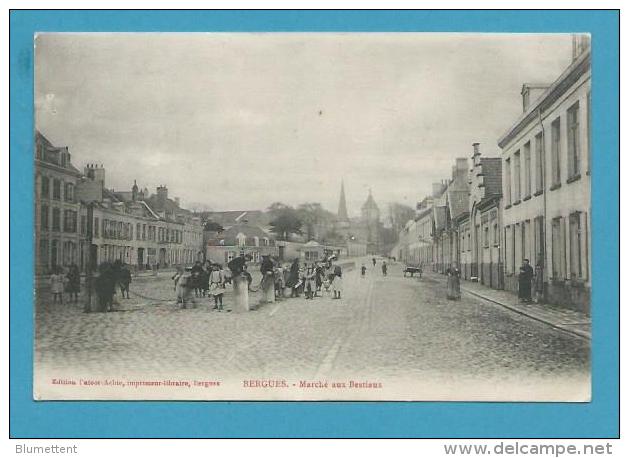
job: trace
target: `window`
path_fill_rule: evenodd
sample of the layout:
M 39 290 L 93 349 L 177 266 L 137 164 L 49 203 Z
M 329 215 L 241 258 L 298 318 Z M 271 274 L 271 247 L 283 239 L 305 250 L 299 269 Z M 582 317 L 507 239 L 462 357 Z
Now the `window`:
M 42 176 L 41 179 L 41 197 L 44 198 L 49 198 L 50 196 L 50 180 L 47 176 Z
M 40 230 L 43 231 L 47 231 L 49 228 L 49 207 L 46 205 L 41 205 L 40 212 Z
M 560 128 L 560 118 L 557 118 L 551 125 L 551 160 L 552 182 L 553 186 L 557 186 L 560 185 L 561 179 L 560 163 L 561 161 L 561 152 L 560 139 L 561 135 Z
M 70 202 L 74 202 L 74 185 L 71 183 L 66 183 L 64 193 L 65 201 Z
M 138 240 L 140 239 L 141 229 L 141 225 L 142 224 L 138 223 L 136 225 L 136 240 Z
M 52 230 L 55 231 L 60 231 L 61 224 L 60 217 L 60 209 L 56 208 L 53 208 L 52 213 Z
M 569 232 L 570 236 L 569 240 L 570 258 L 570 278 L 572 279 L 583 278 L 583 274 L 581 260 L 582 262 L 581 247 L 581 215 L 579 212 L 572 213 L 569 218 Z
M 57 266 L 58 258 L 58 241 L 56 240 L 52 240 L 51 244 L 50 261 L 51 265 L 53 268 Z M 54 209 L 53 211 L 53 216 L 54 214 Z
M 524 197 L 530 197 L 531 193 L 531 145 L 528 141 L 524 146 L 523 150 L 524 160 Z
M 580 174 L 580 149 L 579 134 L 580 136 L 579 127 L 579 102 L 577 102 L 569 108 L 567 112 L 568 160 L 568 175 L 570 179 Z
M 81 215 L 80 220 L 80 234 L 82 235 L 86 235 L 87 231 L 87 218 L 85 215 Z
M 521 170 L 520 155 L 520 151 L 517 151 L 514 155 L 514 161 L 513 182 L 514 198 L 514 202 L 520 201 L 521 197 Z
M 544 169 L 545 165 L 544 162 L 545 158 L 543 152 L 543 136 L 541 132 L 535 136 L 535 174 L 536 192 L 541 193 L 544 188 Z
M 62 199 L 61 198 L 61 181 L 57 179 L 53 179 L 53 199 L 58 200 Z
M 530 229 L 530 220 L 522 222 L 522 260 L 527 259 L 531 260 L 530 245 L 531 234 Z
M 544 221 L 543 217 L 538 217 L 534 219 L 534 245 L 535 251 L 533 254 L 535 257 L 535 266 L 541 262 L 543 267 L 544 261 L 544 225 Z
M 484 247 L 489 247 L 489 228 L 490 227 L 486 226 L 484 228 Z
M 498 236 L 499 238 L 498 224 L 496 223 L 494 223 L 493 228 L 493 244 L 497 246 L 499 243 Z
M 512 201 L 511 188 L 511 158 L 505 159 L 505 193 L 506 201 L 507 205 L 511 205 Z
M 39 264 L 47 267 L 48 265 L 48 241 L 43 239 L 41 241 L 40 239 L 39 250 Z
M 552 271 L 554 279 L 565 279 L 565 252 L 563 232 L 563 225 L 562 218 L 556 218 L 552 220 Z
M 132 223 L 128 223 L 128 240 L 133 240 L 133 225 Z
M 93 227 L 94 229 L 94 237 L 99 237 L 99 228 L 100 226 L 98 217 L 97 217 L 95 218 L 94 219 Z
M 109 227 L 108 220 L 103 219 L 102 222 L 102 237 L 105 238 L 109 238 Z
M 146 240 L 146 224 L 143 224 L 142 227 L 142 240 Z

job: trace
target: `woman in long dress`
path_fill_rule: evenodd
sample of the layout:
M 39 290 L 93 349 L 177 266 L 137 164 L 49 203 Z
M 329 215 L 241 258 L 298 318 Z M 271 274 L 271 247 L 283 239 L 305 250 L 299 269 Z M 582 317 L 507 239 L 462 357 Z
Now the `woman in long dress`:
M 455 264 L 446 270 L 447 278 L 447 298 L 451 300 L 457 300 L 461 298 L 460 285 L 460 272 Z

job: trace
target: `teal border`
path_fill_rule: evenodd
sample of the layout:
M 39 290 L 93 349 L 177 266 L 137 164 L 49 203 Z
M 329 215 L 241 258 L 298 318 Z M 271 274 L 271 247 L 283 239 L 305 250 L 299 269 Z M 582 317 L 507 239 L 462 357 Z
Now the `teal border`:
M 15 438 L 250 437 L 307 437 L 528 438 L 592 438 L 617 437 L 619 433 L 619 11 L 540 10 L 374 11 L 124 11 L 114 10 L 92 11 L 18 11 L 10 13 L 10 333 L 10 436 Z M 226 402 L 37 402 L 32 401 L 33 319 L 32 309 L 33 223 L 33 33 L 42 31 L 246 31 L 481 32 L 590 32 L 593 38 L 593 191 L 592 195 L 593 269 L 593 397 L 591 403 L 577 404 L 496 403 Z

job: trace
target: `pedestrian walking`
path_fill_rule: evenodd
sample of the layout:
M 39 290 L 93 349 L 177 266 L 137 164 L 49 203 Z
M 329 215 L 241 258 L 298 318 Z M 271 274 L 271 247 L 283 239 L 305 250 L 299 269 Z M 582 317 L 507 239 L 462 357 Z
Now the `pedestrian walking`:
M 260 266 L 260 271 L 262 275 L 260 286 L 262 290 L 262 296 L 261 303 L 271 303 L 275 302 L 275 265 L 268 254 L 263 256 L 263 259 Z
M 61 304 L 63 304 L 63 300 L 64 282 L 65 278 L 61 267 L 55 266 L 53 269 L 53 273 L 50 278 L 51 291 L 53 296 L 53 304 L 57 304 L 57 300 Z
M 316 291 L 315 274 L 315 269 L 312 265 L 305 271 L 304 283 L 305 299 L 314 299 L 315 289 Z
M 377 266 L 376 265 L 376 258 L 374 257 L 373 256 L 372 261 L 373 267 Z
M 384 262 L 383 260 L 381 268 L 383 276 L 387 276 L 387 273 L 388 267 L 385 260 Z
M 364 278 L 366 274 L 367 269 L 364 263 L 363 263 L 361 267 L 361 277 Z
M 533 270 L 528 259 L 524 259 L 519 271 L 518 280 L 519 285 L 518 296 L 521 301 L 529 304 L 532 300 L 531 295 L 531 285 L 534 274 Z
M 125 292 L 127 300 L 131 297 L 129 295 L 130 285 L 131 281 L 132 283 L 132 278 L 131 273 L 129 267 L 124 263 L 120 269 L 119 285 L 120 289 L 122 298 L 125 298 Z
M 95 282 L 95 288 L 99 303 L 99 311 L 104 312 L 114 312 L 113 303 L 113 297 L 115 293 L 116 283 L 117 281 L 115 269 L 109 262 L 104 262 L 99 267 L 99 274 Z
M 452 265 L 452 266 L 446 269 L 447 281 L 447 298 L 451 300 L 458 300 L 461 298 L 460 283 L 460 272 L 456 265 Z
M 287 287 L 291 288 L 291 297 L 297 297 L 300 278 L 299 275 L 300 268 L 299 263 L 299 259 L 295 258 L 292 263 L 290 267 L 289 274 L 287 282 Z
M 70 298 L 74 297 L 74 303 L 78 303 L 78 297 L 80 290 L 80 274 L 78 266 L 73 262 L 69 267 L 68 273 L 66 277 L 67 282 L 66 285 L 66 290 L 69 294 Z
M 214 301 L 214 306 L 212 310 L 223 311 L 223 296 L 225 288 L 225 284 L 223 274 L 222 266 L 218 265 L 214 265 L 211 269 L 209 277 L 209 286 L 208 293 L 212 296 Z
M 191 270 L 191 286 L 194 290 L 195 297 L 201 297 L 202 293 L 202 282 L 203 268 L 200 261 L 196 261 L 193 266 Z
M 332 283 L 332 287 L 334 295 L 334 299 L 341 299 L 342 294 L 343 290 L 343 286 L 342 269 L 340 265 L 336 264 L 334 267 L 334 275 Z

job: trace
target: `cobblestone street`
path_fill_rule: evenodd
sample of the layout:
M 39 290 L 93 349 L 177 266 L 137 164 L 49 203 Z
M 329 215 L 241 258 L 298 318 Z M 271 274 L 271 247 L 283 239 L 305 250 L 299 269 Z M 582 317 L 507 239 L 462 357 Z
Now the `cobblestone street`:
M 126 377 L 137 374 L 147 377 L 197 377 L 256 379 L 320 380 L 343 377 L 365 380 L 394 380 L 415 385 L 414 389 L 432 397 L 464 396 L 466 386 L 480 398 L 498 390 L 502 397 L 527 397 L 525 393 L 513 394 L 508 387 L 513 383 L 528 390 L 557 385 L 560 380 L 589 393 L 590 342 L 464 293 L 461 301 L 445 300 L 445 277 L 429 274 L 421 278 L 403 278 L 400 265 L 392 264 L 387 277 L 383 277 L 378 264 L 374 270 L 369 263 L 367 275 L 363 279 L 357 270 L 346 271 L 344 299 L 333 301 L 331 293 L 311 300 L 286 299 L 245 314 L 212 312 L 208 298 L 199 298 L 197 307 L 183 310 L 175 305 L 170 274 L 163 272 L 157 277 L 138 277 L 132 282 L 132 299 L 119 299 L 121 312 L 82 314 L 82 306 L 73 304 L 60 305 L 38 302 L 36 326 L 35 364 L 41 377 L 87 374 L 91 377 Z M 229 307 L 232 292 L 228 288 L 224 303 Z M 259 303 L 259 293 L 252 293 L 251 304 Z

